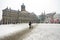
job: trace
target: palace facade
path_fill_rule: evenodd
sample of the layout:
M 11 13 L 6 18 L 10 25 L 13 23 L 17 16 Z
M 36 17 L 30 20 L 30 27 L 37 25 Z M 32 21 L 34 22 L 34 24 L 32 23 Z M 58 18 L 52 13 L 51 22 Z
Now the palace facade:
M 13 10 L 10 8 L 9 10 L 8 7 L 1 11 L 3 12 L 2 17 L 1 23 L 4 24 L 9 24 L 14 23 L 12 24 L 19 23 L 28 23 L 30 21 L 34 23 L 38 23 L 39 21 L 38 17 L 33 13 L 28 13 L 30 12 L 26 11 L 25 6 L 23 3 L 21 6 L 21 11 L 17 10 Z

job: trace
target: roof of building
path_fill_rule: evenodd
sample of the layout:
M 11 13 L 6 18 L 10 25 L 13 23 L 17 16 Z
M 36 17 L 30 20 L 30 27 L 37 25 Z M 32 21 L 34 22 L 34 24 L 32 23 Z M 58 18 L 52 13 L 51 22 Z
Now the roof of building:
M 52 16 L 56 14 L 57 13 L 50 13 L 46 14 L 46 16 Z

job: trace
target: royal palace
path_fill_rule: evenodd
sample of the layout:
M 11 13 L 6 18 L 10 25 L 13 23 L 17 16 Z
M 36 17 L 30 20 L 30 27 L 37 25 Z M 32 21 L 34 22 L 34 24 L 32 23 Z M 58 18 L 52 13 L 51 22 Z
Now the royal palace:
M 26 11 L 24 3 L 21 5 L 21 11 L 17 10 L 12 10 L 11 8 L 9 9 L 8 7 L 2 10 L 3 14 L 2 13 L 2 18 L 1 23 L 4 24 L 9 24 L 14 23 L 12 24 L 19 23 L 28 23 L 30 21 L 34 23 L 38 23 L 39 21 L 38 17 L 33 13 L 28 13 L 30 12 Z

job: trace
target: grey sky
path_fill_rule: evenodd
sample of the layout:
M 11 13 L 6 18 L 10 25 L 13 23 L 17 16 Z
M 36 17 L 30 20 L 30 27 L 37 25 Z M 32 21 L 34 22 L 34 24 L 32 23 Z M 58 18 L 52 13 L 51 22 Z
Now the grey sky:
M 2 10 L 5 9 L 8 5 L 8 8 L 15 9 L 13 10 L 18 10 L 19 9 L 20 11 L 21 7 L 21 4 L 24 3 L 26 7 L 26 10 L 30 12 L 33 12 L 37 15 L 41 14 L 41 12 L 44 12 L 44 9 L 46 13 L 55 12 L 60 13 L 60 0 L 0 0 L 0 17 L 2 14 Z

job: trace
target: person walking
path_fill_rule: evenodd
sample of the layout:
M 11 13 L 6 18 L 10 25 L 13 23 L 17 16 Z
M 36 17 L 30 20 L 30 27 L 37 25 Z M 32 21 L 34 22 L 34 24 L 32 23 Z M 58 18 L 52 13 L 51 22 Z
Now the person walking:
M 29 24 L 29 28 L 31 28 L 31 24 L 32 24 L 30 20 Z

